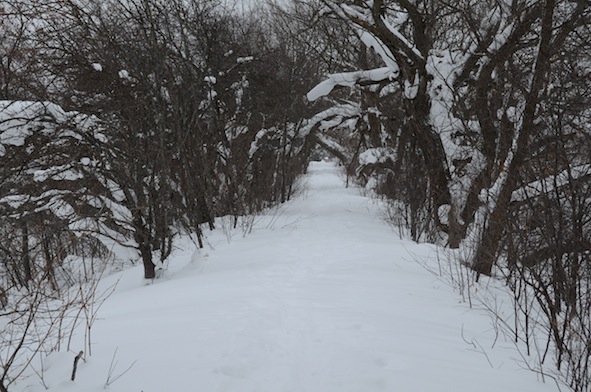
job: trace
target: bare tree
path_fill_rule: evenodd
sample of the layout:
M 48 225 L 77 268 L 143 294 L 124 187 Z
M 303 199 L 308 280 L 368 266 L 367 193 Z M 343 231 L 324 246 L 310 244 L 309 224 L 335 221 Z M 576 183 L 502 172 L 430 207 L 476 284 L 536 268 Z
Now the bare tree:
M 299 64 L 287 47 L 283 54 L 278 49 L 289 39 L 262 41 L 265 31 L 276 38 L 280 35 L 264 24 L 247 23 L 244 15 L 234 15 L 211 1 L 172 1 L 147 0 L 135 2 L 112 2 L 108 8 L 101 2 L 61 1 L 58 8 L 52 3 L 46 6 L 52 17 L 42 21 L 43 29 L 36 33 L 38 52 L 51 77 L 50 99 L 66 108 L 98 116 L 106 128 L 107 146 L 104 158 L 110 169 L 102 174 L 107 181 L 120 184 L 121 205 L 132 214 L 129 224 L 135 245 L 142 259 L 145 278 L 154 278 L 157 263 L 166 259 L 170 253 L 174 236 L 182 229 L 196 233 L 200 243 L 203 223 L 213 229 L 215 217 L 229 214 L 239 216 L 259 210 L 272 203 L 288 200 L 296 173 L 306 170 L 304 140 L 298 132 L 298 110 L 308 110 L 300 99 L 295 106 L 293 87 L 299 82 L 300 95 L 308 88 L 292 73 Z M 280 62 L 281 72 L 264 66 L 268 61 Z M 260 94 L 260 89 L 277 89 L 277 84 L 284 86 L 276 91 Z M 286 102 L 284 113 L 279 112 L 279 102 Z M 256 142 L 271 139 L 268 148 Z M 282 101 L 270 99 L 281 96 Z
M 373 47 L 381 56 L 389 72 L 371 71 L 369 80 L 375 82 L 392 79 L 397 81 L 404 111 L 404 131 L 411 135 L 420 151 L 429 183 L 428 193 L 433 207 L 432 218 L 439 229 L 446 234 L 450 247 L 459 247 L 464 239 L 478 243 L 472 264 L 477 273 L 489 274 L 500 250 L 498 246 L 507 223 L 507 212 L 512 193 L 519 188 L 518 177 L 524 166 L 542 111 L 551 63 L 558 61 L 556 49 L 583 24 L 588 5 L 583 2 L 558 10 L 555 2 L 515 2 L 511 5 L 495 2 L 479 2 L 478 6 L 469 2 L 449 4 L 441 1 L 415 2 L 406 1 L 348 2 L 324 1 L 327 7 L 351 23 L 367 46 Z M 339 84 L 366 83 L 368 72 L 348 74 L 342 83 L 333 78 L 311 92 L 311 98 L 318 98 Z
M 525 324 L 531 315 L 531 299 L 537 302 L 549 337 L 548 350 L 553 346 L 556 353 L 556 363 L 575 390 L 586 390 L 588 355 L 583 348 L 588 345 L 588 324 L 579 317 L 589 303 L 583 287 L 588 287 L 586 267 L 589 251 L 589 128 L 585 125 L 591 112 L 586 93 L 589 88 L 588 55 L 590 4 L 584 1 L 428 1 L 324 1 L 327 10 L 348 22 L 364 44 L 381 56 L 383 66 L 332 74 L 307 94 L 311 101 L 326 96 L 338 87 L 390 84 L 403 110 L 391 126 L 398 137 L 388 141 L 384 150 L 375 141 L 362 157 L 363 176 L 369 173 L 381 184 L 387 184 L 389 178 L 379 172 L 404 173 L 414 165 L 425 175 L 426 186 L 416 189 L 424 196 L 416 197 L 429 213 L 434 227 L 444 235 L 450 247 L 462 247 L 469 256 L 468 262 L 478 275 L 491 275 L 496 264 L 510 273 L 508 279 L 515 291 L 517 308 L 524 310 Z M 406 206 L 411 205 L 399 192 L 392 196 Z M 411 187 L 411 183 L 397 182 L 398 186 Z M 413 147 L 413 155 L 404 156 Z

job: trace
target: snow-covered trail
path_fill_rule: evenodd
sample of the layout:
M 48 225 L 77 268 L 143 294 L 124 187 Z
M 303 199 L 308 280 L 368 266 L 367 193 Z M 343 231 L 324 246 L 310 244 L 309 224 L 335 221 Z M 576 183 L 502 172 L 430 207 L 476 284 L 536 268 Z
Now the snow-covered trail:
M 97 391 L 103 388 L 113 353 L 117 347 L 118 373 L 137 360 L 131 370 L 109 386 L 110 391 L 204 391 L 266 392 L 465 391 L 555 391 L 553 384 L 540 384 L 534 374 L 520 368 L 511 344 L 500 340 L 492 350 L 491 345 L 495 338 L 489 318 L 485 314 L 469 310 L 456 293 L 416 263 L 414 259 L 434 258 L 434 247 L 414 244 L 400 239 L 381 219 L 379 203 L 360 195 L 357 189 L 346 189 L 336 167 L 330 163 L 313 163 L 305 180 L 307 184 L 303 194 L 284 207 L 257 220 L 250 235 L 243 237 L 238 230 L 229 244 L 221 233 L 210 235 L 211 249 L 195 252 L 190 246 L 178 251 L 164 277 L 147 286 L 140 282 L 141 271 L 134 269 L 122 273 L 117 291 L 104 306 L 94 329 L 93 356 L 79 368 L 76 383 L 55 380 L 54 385 L 60 391 Z

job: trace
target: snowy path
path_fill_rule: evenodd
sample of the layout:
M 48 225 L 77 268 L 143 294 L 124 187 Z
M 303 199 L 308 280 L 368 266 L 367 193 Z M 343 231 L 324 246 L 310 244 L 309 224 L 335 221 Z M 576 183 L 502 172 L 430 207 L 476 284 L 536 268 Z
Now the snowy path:
M 517 357 L 510 342 L 497 342 L 494 351 L 490 346 L 495 337 L 489 319 L 485 314 L 469 310 L 456 293 L 414 262 L 412 258 L 432 256 L 433 248 L 400 240 L 381 219 L 377 203 L 362 196 L 355 189 L 346 189 L 334 166 L 326 162 L 311 165 L 304 194 L 273 215 L 259 217 L 251 235 L 244 237 L 237 230 L 229 245 L 222 233 L 212 234 L 210 241 L 213 249 L 193 253 L 189 249 L 178 251 L 165 277 L 148 286 L 141 284 L 137 268 L 123 273 L 117 291 L 103 308 L 96 326 L 94 352 L 90 360 L 81 366 L 75 383 L 55 381 L 56 391 L 100 391 L 105 381 L 111 356 L 116 347 L 120 372 L 137 359 L 133 368 L 108 388 L 112 391 L 294 392 L 445 391 L 501 391 L 540 392 L 557 390 L 552 384 L 539 384 L 535 375 L 522 369 L 512 358 Z M 487 353 L 478 352 L 463 339 L 478 341 Z

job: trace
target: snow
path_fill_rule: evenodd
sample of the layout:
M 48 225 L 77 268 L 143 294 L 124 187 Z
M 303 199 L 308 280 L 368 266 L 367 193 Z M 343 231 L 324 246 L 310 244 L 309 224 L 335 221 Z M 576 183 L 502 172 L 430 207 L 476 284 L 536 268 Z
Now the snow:
M 253 61 L 254 59 L 254 57 L 252 56 L 248 56 L 244 57 L 238 57 L 236 60 L 237 63 L 240 64 L 248 63 Z
M 358 189 L 346 188 L 336 166 L 329 162 L 312 162 L 301 195 L 286 205 L 242 222 L 244 231 L 253 231 L 244 237 L 241 230 L 226 228 L 208 234 L 208 247 L 199 251 L 187 237 L 178 244 L 168 267 L 160 272 L 160 279 L 145 283 L 140 265 L 104 278 L 99 289 L 105 291 L 117 283 L 116 290 L 101 307 L 92 331 L 92 355 L 79 363 L 75 382 L 69 381 L 74 357 L 83 347 L 84 332 L 75 337 L 71 353 L 58 353 L 43 359 L 44 379 L 49 391 L 72 392 L 96 392 L 104 390 L 111 363 L 114 367 L 111 377 L 122 376 L 107 387 L 110 392 L 145 391 L 327 392 L 406 391 L 499 391 L 544 392 L 557 390 L 553 384 L 540 384 L 535 374 L 523 369 L 511 342 L 495 336 L 489 316 L 483 311 L 471 310 L 454 290 L 418 263 L 437 263 L 437 248 L 402 240 L 382 220 L 380 202 L 361 196 Z M 13 387 L 14 391 L 40 392 L 46 390 L 33 375 Z
M 64 124 L 71 121 L 80 129 L 90 129 L 96 122 L 97 118 L 93 116 L 89 116 L 74 112 L 65 112 L 60 106 L 50 102 L 22 101 L 18 101 L 0 100 L 0 144 L 18 146 L 23 146 L 27 138 L 32 135 L 35 131 L 44 132 L 47 136 L 57 133 L 62 137 L 70 137 L 81 140 L 82 138 L 79 133 L 66 129 L 57 129 L 56 124 Z M 5 151 L 5 147 L 2 147 L 1 151 Z
M 23 146 L 26 138 L 32 134 L 30 123 L 32 118 L 34 119 L 38 114 L 38 109 L 43 104 L 31 102 L 7 101 L 1 100 L 0 105 L 0 145 L 4 144 L 16 146 Z
M 359 158 L 358 159 L 360 166 L 387 162 L 388 160 L 393 161 L 396 159 L 395 151 L 389 148 L 380 147 L 378 148 L 371 148 L 366 150 L 359 154 Z
M 92 162 L 90 158 L 86 157 L 82 157 L 80 160 L 80 163 L 84 166 L 89 166 L 91 163 Z
M 557 188 L 563 187 L 572 181 L 588 175 L 591 171 L 591 164 L 585 164 L 587 165 L 582 165 L 571 167 L 555 175 L 550 175 L 545 178 L 531 182 L 513 192 L 511 201 L 514 202 L 523 201 L 534 198 L 544 194 L 555 192 Z
M 67 165 L 55 166 L 48 169 L 38 170 L 33 171 L 33 177 L 34 181 L 39 182 L 43 182 L 50 178 L 53 180 L 60 181 L 64 180 L 67 181 L 73 181 L 84 178 L 83 174 L 76 170 L 72 170 L 71 165 Z
M 392 53 L 383 42 L 368 32 L 362 29 L 358 29 L 357 32 L 361 40 L 368 48 L 372 48 L 378 54 L 382 60 L 393 73 L 393 76 L 399 74 L 399 68 L 397 63 Z
M 209 88 L 207 92 L 207 100 L 209 103 L 215 99 L 218 95 L 218 94 L 213 85 L 211 82 L 211 81 L 215 81 L 215 79 L 210 79 L 209 84 Z
M 385 80 L 387 80 L 396 75 L 388 66 L 375 69 L 358 71 L 353 72 L 337 73 L 328 75 L 327 79 L 317 85 L 307 93 L 307 99 L 310 101 L 315 101 L 321 97 L 326 96 L 337 86 L 351 87 L 360 82 L 379 82 Z
M 514 106 L 511 106 L 507 108 L 506 113 L 508 120 L 513 123 L 519 123 L 521 120 L 524 108 L 519 108 L 519 109 Z
M 259 146 L 261 139 L 262 139 L 271 131 L 267 129 L 262 129 L 257 132 L 257 133 L 254 140 L 252 141 L 251 146 L 249 150 L 249 157 L 253 157 L 257 150 Z
M 412 43 L 399 31 L 398 27 L 391 25 L 385 17 L 382 17 L 382 21 L 384 25 L 393 35 L 419 59 L 423 59 L 423 56 L 413 43 Z
M 415 99 L 418 93 L 419 89 L 419 82 L 420 82 L 418 73 L 415 73 L 414 79 L 412 83 L 409 82 L 411 81 L 405 80 L 404 83 L 404 97 L 411 100 Z
M 348 153 L 346 149 L 339 143 L 334 141 L 328 137 L 321 133 L 318 133 L 315 135 L 320 145 L 325 146 L 336 151 L 337 151 L 344 156 L 347 156 Z
M 101 72 L 103 69 L 102 65 L 99 63 L 92 63 L 91 65 L 94 70 L 98 72 Z
M 305 123 L 305 125 L 299 130 L 299 137 L 303 138 L 310 134 L 316 127 L 322 127 L 335 124 L 329 121 L 332 118 L 338 118 L 342 125 L 339 127 L 348 127 L 355 124 L 348 121 L 350 120 L 356 121 L 356 117 L 360 115 L 361 108 L 359 104 L 355 103 L 342 103 L 331 107 L 315 115 Z

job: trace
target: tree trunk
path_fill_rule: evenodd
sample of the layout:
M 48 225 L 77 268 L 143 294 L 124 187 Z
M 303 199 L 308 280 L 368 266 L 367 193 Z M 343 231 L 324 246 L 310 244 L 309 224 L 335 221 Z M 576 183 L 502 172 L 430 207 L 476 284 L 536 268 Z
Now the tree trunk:
M 133 224 L 135 229 L 134 234 L 135 239 L 138 245 L 138 249 L 143 262 L 144 270 L 144 279 L 151 279 L 155 278 L 155 266 L 152 260 L 152 248 L 148 232 L 145 226 L 141 211 L 138 210 L 134 211 L 134 215 Z
M 405 99 L 405 110 L 409 119 L 409 124 L 411 132 L 423 157 L 424 162 L 429 180 L 429 190 L 433 208 L 433 218 L 437 227 L 448 233 L 449 247 L 457 248 L 463 238 L 462 232 L 459 228 L 459 223 L 452 205 L 451 195 L 448 186 L 450 179 L 445 151 L 441 139 L 436 133 L 430 123 L 430 111 L 431 103 L 428 91 L 428 83 L 425 75 L 421 79 L 419 91 L 414 99 Z M 442 224 L 439 218 L 438 211 L 441 205 L 450 205 L 450 211 L 447 225 Z
M 518 136 L 514 154 L 507 169 L 507 178 L 498 196 L 488 224 L 484 229 L 476 255 L 473 266 L 478 275 L 482 274 L 490 276 L 501 247 L 501 240 L 506 227 L 509 206 L 512 194 L 516 186 L 520 171 L 527 155 L 530 136 L 535 128 L 535 117 L 540 95 L 549 70 L 552 32 L 553 26 L 553 16 L 555 5 L 555 0 L 547 0 L 545 4 L 544 13 L 542 17 L 542 26 L 539 50 L 536 58 L 533 78 L 527 96 L 521 128 Z
M 516 172 L 517 168 L 510 168 L 507 180 L 498 197 L 495 207 L 490 216 L 488 224 L 485 228 L 479 242 L 475 259 L 472 264 L 473 269 L 477 272 L 478 277 L 482 274 L 487 276 L 491 275 L 493 266 L 497 258 L 500 247 L 502 236 L 505 230 L 509 209 L 509 205 L 516 181 L 517 176 Z
M 26 286 L 32 278 L 32 270 L 30 257 L 29 240 L 29 235 L 27 222 L 24 219 L 21 227 L 22 241 L 22 262 L 24 274 L 23 282 Z
M 144 269 L 144 279 L 151 279 L 155 278 L 155 266 L 152 261 L 152 257 L 151 248 L 148 243 L 147 247 L 145 244 L 139 246 L 140 253 L 142 258 Z

